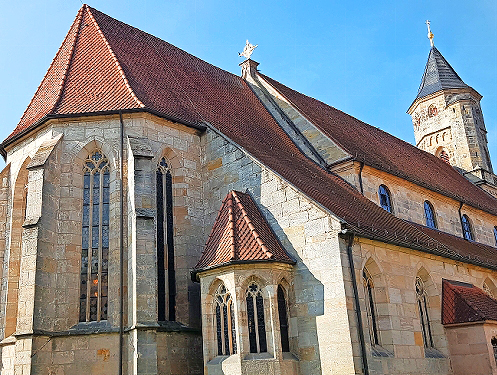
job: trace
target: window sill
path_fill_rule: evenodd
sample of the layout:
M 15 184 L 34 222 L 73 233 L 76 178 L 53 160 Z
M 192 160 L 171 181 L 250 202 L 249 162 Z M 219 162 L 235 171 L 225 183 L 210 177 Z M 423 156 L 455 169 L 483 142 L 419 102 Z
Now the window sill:
M 375 346 L 371 346 L 371 352 L 373 357 L 381 357 L 385 358 L 390 357 L 394 357 L 394 354 L 379 345 L 373 345 Z
M 265 352 L 263 353 L 250 353 L 245 356 L 244 360 L 262 360 L 275 359 L 269 352 Z
M 425 347 L 424 349 L 425 353 L 425 358 L 432 358 L 439 359 L 446 358 L 444 354 L 441 353 L 441 352 L 434 348 L 429 348 Z

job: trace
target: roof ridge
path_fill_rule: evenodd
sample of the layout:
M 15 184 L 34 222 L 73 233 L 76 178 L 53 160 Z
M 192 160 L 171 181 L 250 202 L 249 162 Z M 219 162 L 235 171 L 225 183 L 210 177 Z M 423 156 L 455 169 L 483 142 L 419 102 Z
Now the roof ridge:
M 79 25 L 77 28 L 76 34 L 79 32 L 83 15 L 83 10 L 85 6 L 84 4 L 79 10 L 73 22 L 61 44 L 58 49 L 43 78 L 37 88 L 28 105 L 20 118 L 18 125 L 20 124 L 29 110 L 30 110 L 34 100 L 37 96 L 45 81 L 47 77 L 61 53 L 64 46 L 64 43 L 71 34 L 72 29 L 74 24 L 79 21 Z M 62 92 L 62 88 L 64 85 L 71 59 L 74 51 L 74 47 L 76 43 L 77 38 L 75 35 L 72 45 L 66 68 L 62 82 L 59 86 L 60 86 L 58 97 L 54 104 L 48 112 L 48 113 L 52 113 L 57 104 L 60 99 L 60 96 Z M 10 134 L 6 139 L 10 138 L 11 136 Z
M 230 234 L 230 238 L 231 244 L 230 243 L 231 256 L 231 260 L 235 260 L 236 256 L 236 251 L 235 230 L 235 225 L 233 211 L 233 196 L 234 192 L 233 191 L 228 200 L 228 217 Z
M 233 189 L 232 193 L 233 197 L 234 197 L 238 207 L 241 211 L 242 213 L 242 217 L 247 225 L 251 231 L 251 233 L 254 238 L 265 254 L 269 259 L 273 258 L 273 255 L 269 250 L 264 242 L 261 238 L 252 222 L 247 213 L 236 192 Z
M 100 35 L 108 49 L 109 53 L 110 53 L 113 60 L 115 61 L 117 69 L 123 80 L 125 85 L 133 99 L 136 101 L 139 107 L 143 108 L 146 106 L 142 102 L 137 96 L 132 88 L 120 63 L 110 45 L 107 40 L 98 23 L 90 10 L 94 9 L 86 4 L 82 7 L 87 9 L 88 13 L 96 28 L 99 35 Z

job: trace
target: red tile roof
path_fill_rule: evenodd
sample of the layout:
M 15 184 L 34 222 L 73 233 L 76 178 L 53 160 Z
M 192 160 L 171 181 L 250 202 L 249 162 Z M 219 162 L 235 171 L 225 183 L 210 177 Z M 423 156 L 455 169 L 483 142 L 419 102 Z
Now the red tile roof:
M 493 299 L 482 290 L 471 284 L 448 280 L 443 280 L 442 287 L 442 324 L 464 323 L 491 320 L 497 321 L 497 300 Z
M 323 169 L 303 154 L 260 102 L 243 79 L 205 62 L 151 35 L 116 20 L 87 6 L 83 6 L 61 48 L 16 130 L 4 143 L 12 142 L 16 136 L 37 126 L 37 122 L 45 116 L 139 108 L 197 127 L 212 126 L 309 197 L 341 219 L 348 228 L 358 235 L 496 269 L 497 260 L 472 242 L 468 242 L 471 251 L 452 247 L 445 237 L 439 239 L 406 221 L 397 218 L 363 196 L 354 188 L 338 176 Z M 448 184 L 458 180 L 463 186 L 461 193 L 466 201 L 471 201 L 471 194 L 488 209 L 495 207 L 495 201 L 477 188 L 469 186 L 450 174 L 452 169 L 444 163 L 428 162 L 432 156 L 421 151 L 414 151 L 411 146 L 324 104 L 291 91 L 287 96 L 303 100 L 310 106 L 304 113 L 315 110 L 315 122 L 331 135 L 331 130 L 338 132 L 341 145 L 347 144 L 347 149 L 358 151 L 351 153 L 366 160 L 367 155 L 361 143 L 367 144 L 371 158 L 388 170 L 390 156 L 392 165 L 391 173 L 399 173 L 406 159 L 421 158 L 412 162 L 420 169 L 433 165 L 438 169 L 429 173 L 416 172 L 415 176 L 424 176 L 429 180 L 425 184 L 438 186 L 432 179 L 431 173 L 442 174 Z M 357 137 L 347 137 L 345 133 L 348 126 Z M 394 150 L 384 154 L 385 144 Z M 403 147 L 410 147 L 406 153 Z
M 357 160 L 363 162 L 367 165 L 387 172 L 437 192 L 484 211 L 497 215 L 497 200 L 480 188 L 470 182 L 453 168 L 442 160 L 412 145 L 324 103 L 293 90 L 266 76 L 260 75 L 278 91 L 310 121 Z
M 231 191 L 224 200 L 206 244 L 204 251 L 195 269 L 200 270 L 233 263 L 261 261 L 277 261 L 287 263 L 294 263 L 279 243 L 265 219 L 250 196 L 241 192 Z

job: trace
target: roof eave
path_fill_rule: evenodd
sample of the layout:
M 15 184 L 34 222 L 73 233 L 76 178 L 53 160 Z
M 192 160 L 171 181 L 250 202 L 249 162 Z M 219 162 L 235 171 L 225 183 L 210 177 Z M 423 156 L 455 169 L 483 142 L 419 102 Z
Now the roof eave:
M 469 90 L 475 96 L 478 101 L 482 99 L 483 97 L 482 95 L 478 93 L 475 89 L 470 86 L 466 86 L 468 87 L 450 88 L 443 88 L 437 91 L 422 97 L 417 97 L 412 103 L 408 109 L 406 113 L 410 115 L 412 114 L 419 103 L 428 99 L 430 99 L 440 95 L 442 93 L 446 93 L 450 91 L 467 91 Z

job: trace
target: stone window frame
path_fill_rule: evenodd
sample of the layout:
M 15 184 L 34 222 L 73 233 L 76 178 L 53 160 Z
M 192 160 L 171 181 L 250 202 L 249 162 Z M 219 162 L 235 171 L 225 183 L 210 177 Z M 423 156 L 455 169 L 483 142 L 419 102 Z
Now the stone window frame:
M 261 288 L 260 283 L 256 280 L 251 280 L 245 290 L 245 304 L 247 315 L 247 324 L 249 343 L 249 351 L 251 354 L 264 353 L 268 352 L 268 333 L 266 329 L 267 317 L 264 300 L 268 303 L 267 298 L 265 298 L 263 288 Z
M 378 189 L 378 193 L 379 205 L 385 210 L 393 214 L 393 207 L 392 203 L 391 194 L 387 186 L 383 184 L 381 184 Z
M 277 287 L 277 301 L 279 324 L 280 332 L 281 350 L 283 353 L 290 352 L 290 342 L 289 338 L 290 330 L 290 322 L 288 290 L 280 282 Z
M 423 206 L 424 204 L 424 213 L 426 226 L 433 229 L 438 229 L 438 227 L 434 208 L 433 204 L 429 201 L 425 200 Z
M 370 339 L 372 346 L 381 346 L 380 336 L 377 318 L 378 314 L 376 308 L 376 303 L 373 277 L 365 265 L 362 272 L 364 292 L 366 309 L 366 313 L 368 324 Z
M 108 319 L 108 300 L 110 236 L 110 191 L 111 169 L 109 160 L 100 149 L 96 149 L 86 157 L 83 169 L 83 189 L 81 257 L 79 322 L 93 322 L 104 321 Z M 92 301 L 96 301 L 96 315 L 92 314 Z M 94 194 L 98 193 L 98 203 Z M 95 227 L 98 232 L 96 236 L 94 235 Z M 98 180 L 94 179 L 98 173 Z M 97 256 L 96 262 L 92 259 Z M 96 298 L 90 297 L 95 294 Z
M 234 301 L 231 295 L 223 283 L 221 282 L 218 287 L 214 296 L 214 314 L 215 324 L 214 328 L 217 352 L 217 356 L 229 356 L 237 353 L 236 332 L 234 306 Z
M 428 117 L 434 117 L 438 115 L 438 109 L 435 104 L 431 104 L 428 108 L 427 113 L 428 111 Z
M 467 214 L 463 214 L 461 217 L 461 223 L 463 235 L 463 238 L 470 241 L 474 241 L 474 236 L 471 221 Z
M 176 286 L 175 263 L 174 238 L 174 213 L 173 215 L 174 200 L 171 165 L 164 155 L 158 160 L 156 171 L 156 184 L 155 182 L 156 194 L 157 218 L 156 225 L 157 245 L 156 249 L 157 253 L 157 277 L 158 285 L 157 289 L 158 317 L 158 321 L 166 321 L 166 316 L 169 321 L 176 321 Z
M 418 310 L 422 332 L 423 341 L 425 349 L 434 348 L 434 344 L 430 316 L 428 307 L 427 294 L 425 284 L 421 277 L 422 276 L 416 276 L 415 282 L 416 302 Z

